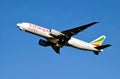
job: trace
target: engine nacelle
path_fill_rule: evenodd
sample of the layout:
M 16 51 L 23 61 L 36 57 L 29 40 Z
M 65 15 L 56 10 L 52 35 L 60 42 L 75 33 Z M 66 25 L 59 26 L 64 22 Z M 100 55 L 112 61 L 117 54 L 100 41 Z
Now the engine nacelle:
M 60 35 L 64 35 L 64 34 L 56 30 L 52 29 L 50 31 L 50 35 L 54 36 L 55 37 Z
M 44 46 L 44 47 L 49 46 L 49 43 L 45 40 L 40 39 L 39 41 L 39 45 Z

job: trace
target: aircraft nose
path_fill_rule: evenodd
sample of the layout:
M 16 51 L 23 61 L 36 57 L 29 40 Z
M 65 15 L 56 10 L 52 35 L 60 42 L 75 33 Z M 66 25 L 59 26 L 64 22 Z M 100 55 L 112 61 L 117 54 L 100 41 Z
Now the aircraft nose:
M 23 30 L 22 23 L 17 23 L 18 28 L 21 30 Z
M 17 23 L 17 26 L 21 26 L 21 23 Z

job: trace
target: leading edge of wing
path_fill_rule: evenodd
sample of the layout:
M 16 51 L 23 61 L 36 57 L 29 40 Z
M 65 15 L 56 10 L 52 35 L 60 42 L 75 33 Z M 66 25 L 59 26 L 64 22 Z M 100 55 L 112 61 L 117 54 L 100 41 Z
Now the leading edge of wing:
M 67 35 L 71 37 L 72 36 L 80 32 L 93 25 L 97 23 L 100 23 L 96 21 L 91 23 L 90 23 L 80 26 L 70 29 L 62 31 L 62 33 Z

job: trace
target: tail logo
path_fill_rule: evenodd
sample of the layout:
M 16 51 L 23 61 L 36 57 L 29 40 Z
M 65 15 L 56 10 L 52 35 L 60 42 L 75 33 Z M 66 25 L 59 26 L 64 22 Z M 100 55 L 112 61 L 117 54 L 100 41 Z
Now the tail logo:
M 101 45 L 105 39 L 106 37 L 103 35 L 91 42 L 91 44 L 95 46 L 97 46 L 95 47 L 101 46 Z

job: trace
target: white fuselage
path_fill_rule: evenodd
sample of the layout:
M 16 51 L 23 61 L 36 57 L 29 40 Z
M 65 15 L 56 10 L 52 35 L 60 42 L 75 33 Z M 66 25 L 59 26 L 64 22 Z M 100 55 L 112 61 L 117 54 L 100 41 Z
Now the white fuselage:
M 24 23 L 18 23 L 17 25 L 19 28 L 20 29 L 33 34 L 43 37 L 50 41 L 54 43 L 57 43 L 55 42 L 49 38 L 54 38 L 54 37 L 50 35 L 50 30 L 48 29 L 34 24 L 28 23 L 22 22 Z M 99 51 L 101 50 L 96 50 L 98 49 L 94 48 L 95 46 L 91 44 L 81 40 L 71 37 L 71 38 L 68 42 L 66 46 L 70 46 L 78 49 L 92 51 Z

